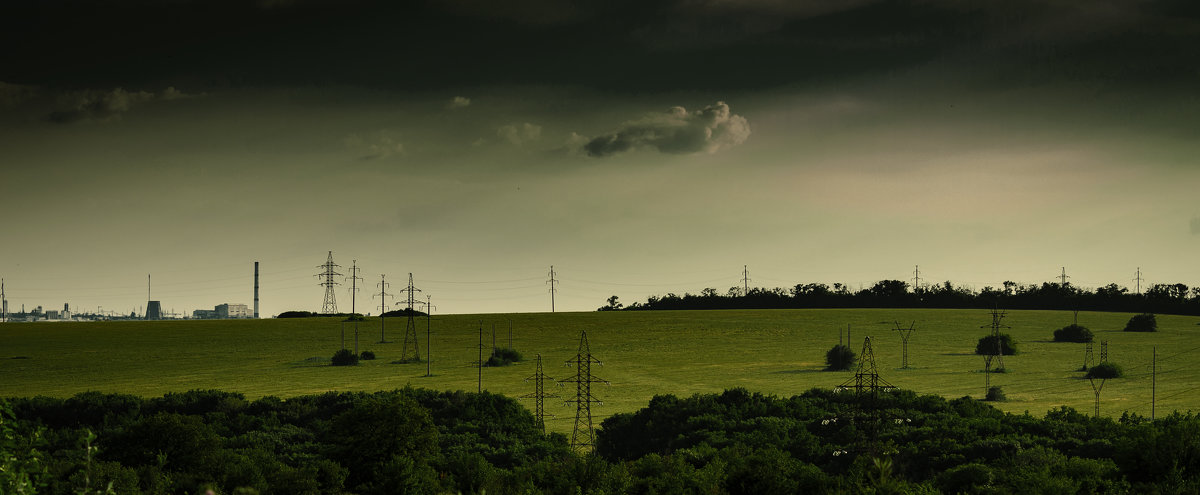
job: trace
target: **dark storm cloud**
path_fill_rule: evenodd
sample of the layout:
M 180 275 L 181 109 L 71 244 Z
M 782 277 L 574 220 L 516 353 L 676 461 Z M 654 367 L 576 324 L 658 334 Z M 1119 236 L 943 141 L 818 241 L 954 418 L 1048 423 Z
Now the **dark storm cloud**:
M 241 86 L 358 85 L 391 89 L 435 89 L 493 84 L 568 84 L 625 91 L 750 89 L 858 77 L 875 77 L 941 64 L 946 75 L 998 86 L 1063 79 L 1118 84 L 1133 82 L 1197 82 L 1193 61 L 1200 57 L 1200 7 L 1190 0 L 1068 2 L 915 0 L 566 0 L 397 2 L 381 0 L 173 0 L 54 1 L 16 0 L 0 5 L 0 41 L 12 55 L 0 67 L 0 82 L 74 88 L 121 87 L 137 90 L 173 85 L 188 91 Z
M 666 153 L 678 154 L 704 152 L 713 153 L 723 148 L 742 144 L 751 132 L 746 118 L 731 113 L 728 105 L 722 101 L 690 113 L 683 107 L 673 107 L 664 112 L 649 114 L 640 119 L 625 123 L 613 133 L 593 138 L 584 145 L 583 149 L 589 156 L 602 157 L 642 147 L 654 149 Z

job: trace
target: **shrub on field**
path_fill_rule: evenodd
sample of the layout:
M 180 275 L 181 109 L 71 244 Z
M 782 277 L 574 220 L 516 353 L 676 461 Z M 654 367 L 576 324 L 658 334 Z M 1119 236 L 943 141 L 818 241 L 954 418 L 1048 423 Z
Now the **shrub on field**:
M 334 366 L 348 366 L 357 365 L 359 357 L 351 351 L 347 349 L 341 349 L 334 354 L 330 363 Z
M 360 357 L 361 360 L 373 360 L 376 358 L 375 353 L 371 352 L 373 351 L 367 351 L 365 350 L 361 352 Z
M 975 354 L 980 355 L 996 355 L 997 345 L 995 337 L 990 335 L 980 338 L 975 349 Z M 1000 345 L 1002 355 L 1013 355 L 1017 353 L 1016 342 L 1007 334 L 999 334 Z
M 515 362 L 523 361 L 522 355 L 514 349 L 508 348 L 495 348 L 492 354 L 485 363 L 485 365 L 490 367 L 505 366 Z
M 1093 334 L 1088 328 L 1075 324 L 1073 324 L 1054 331 L 1054 342 L 1069 342 L 1084 343 L 1093 341 Z
M 988 389 L 984 400 L 991 401 L 1006 401 L 1006 396 L 1000 386 L 993 386 Z
M 849 370 L 855 363 L 856 354 L 847 346 L 842 344 L 838 344 L 831 348 L 826 354 L 826 358 L 827 370 L 832 371 L 836 371 Z
M 1125 326 L 1124 331 L 1141 332 L 1153 332 L 1157 330 L 1157 324 L 1155 315 L 1151 313 L 1144 313 L 1131 317 Z
M 1089 369 L 1085 376 L 1088 378 L 1097 378 L 1102 379 L 1119 378 L 1123 376 L 1123 371 L 1120 366 L 1109 362 L 1103 362 Z

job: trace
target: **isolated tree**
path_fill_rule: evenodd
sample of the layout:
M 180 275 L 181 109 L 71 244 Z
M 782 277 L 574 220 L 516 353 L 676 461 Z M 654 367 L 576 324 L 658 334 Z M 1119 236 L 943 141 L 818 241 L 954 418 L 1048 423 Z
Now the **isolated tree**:
M 1055 342 L 1072 342 L 1081 343 L 1092 342 L 1094 338 L 1093 333 L 1087 328 L 1077 324 L 1072 324 L 1057 330 L 1053 332 Z
M 1153 332 L 1157 330 L 1156 316 L 1151 313 L 1143 313 L 1130 318 L 1123 331 L 1132 332 Z
M 975 354 L 980 355 L 996 355 L 997 346 L 996 337 L 989 335 L 980 338 L 975 349 Z M 1007 334 L 999 334 L 1000 346 L 1002 355 L 1013 355 L 1017 353 L 1016 342 Z
M 1088 378 L 1099 379 L 1108 379 L 1119 378 L 1123 376 L 1123 370 L 1120 366 L 1110 362 L 1103 362 L 1089 369 L 1084 377 Z
M 607 299 L 607 305 L 602 307 L 598 308 L 598 311 L 610 311 L 617 310 L 621 309 L 623 305 L 618 302 L 618 295 L 613 295 Z
M 826 358 L 827 370 L 832 371 L 836 371 L 849 370 L 854 365 L 856 356 L 854 352 L 847 346 L 842 344 L 838 344 L 831 348 L 826 354 Z

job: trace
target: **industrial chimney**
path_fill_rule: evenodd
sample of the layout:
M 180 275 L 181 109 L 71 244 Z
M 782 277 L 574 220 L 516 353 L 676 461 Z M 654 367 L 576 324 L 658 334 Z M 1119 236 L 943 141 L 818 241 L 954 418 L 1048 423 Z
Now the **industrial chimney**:
M 259 311 L 259 263 L 257 260 L 254 264 L 254 309 L 253 318 L 258 319 L 260 314 Z

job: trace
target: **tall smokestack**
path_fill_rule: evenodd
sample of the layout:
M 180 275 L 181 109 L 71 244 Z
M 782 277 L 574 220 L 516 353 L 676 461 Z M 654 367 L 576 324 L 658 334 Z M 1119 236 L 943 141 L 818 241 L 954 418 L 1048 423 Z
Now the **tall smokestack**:
M 260 315 L 259 308 L 260 310 L 259 301 L 259 263 L 257 260 L 254 264 L 254 318 L 258 319 Z

